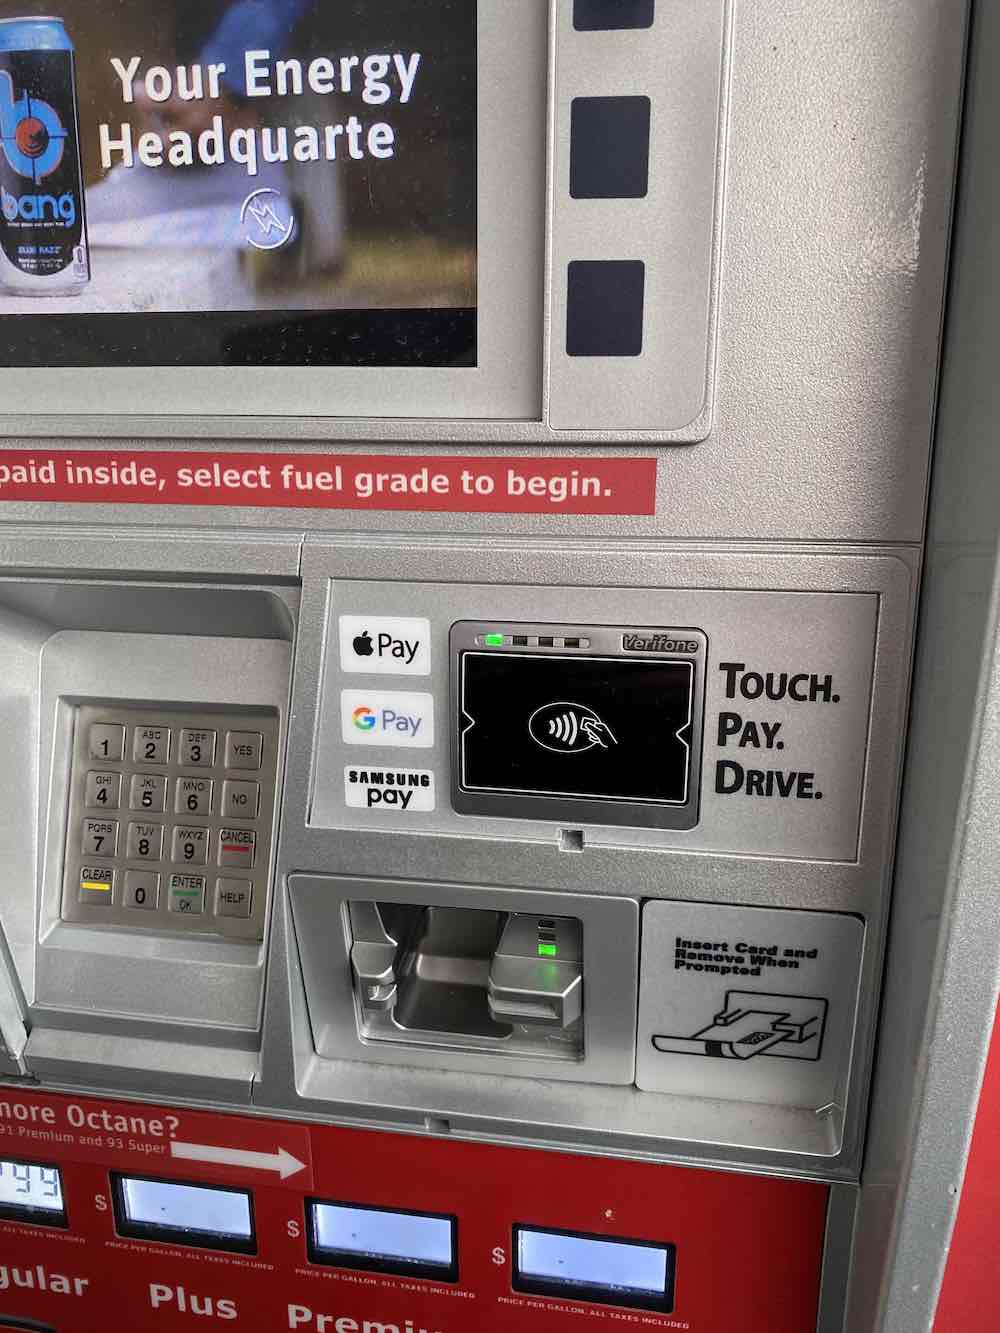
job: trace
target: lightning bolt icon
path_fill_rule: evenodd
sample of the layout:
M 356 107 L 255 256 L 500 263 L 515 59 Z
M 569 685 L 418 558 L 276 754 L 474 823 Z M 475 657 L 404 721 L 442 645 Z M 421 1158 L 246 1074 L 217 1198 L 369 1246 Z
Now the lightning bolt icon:
M 264 236 L 270 236 L 274 230 L 283 233 L 287 229 L 276 213 L 272 204 L 261 199 L 257 199 L 250 203 L 248 211 L 254 217 Z
M 256 226 L 260 241 L 248 232 L 246 240 L 257 249 L 277 249 L 290 239 L 294 228 L 294 218 L 290 216 L 284 222 L 276 209 L 272 196 L 280 197 L 277 191 L 267 189 L 255 192 L 245 200 L 241 214 L 244 225 L 249 227 L 250 218 Z

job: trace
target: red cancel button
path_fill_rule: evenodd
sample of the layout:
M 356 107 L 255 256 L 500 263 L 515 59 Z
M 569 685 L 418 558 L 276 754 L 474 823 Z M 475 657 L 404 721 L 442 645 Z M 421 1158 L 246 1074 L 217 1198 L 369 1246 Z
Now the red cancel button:
M 238 866 L 245 869 L 251 868 L 254 864 L 256 840 L 256 834 L 248 829 L 222 827 L 219 834 L 219 848 L 218 865 L 225 867 L 233 867 Z

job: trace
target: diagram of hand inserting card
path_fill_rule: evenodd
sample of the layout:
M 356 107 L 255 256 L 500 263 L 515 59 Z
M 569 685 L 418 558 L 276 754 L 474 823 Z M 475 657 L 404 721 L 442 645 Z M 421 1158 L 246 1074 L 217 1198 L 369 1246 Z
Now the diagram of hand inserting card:
M 729 1059 L 747 1060 L 762 1055 L 779 1058 L 818 1061 L 821 1055 L 829 1002 L 823 998 L 732 990 L 726 993 L 724 1009 L 715 1015 L 710 1024 L 689 1036 L 654 1034 L 651 1042 L 659 1052 Z

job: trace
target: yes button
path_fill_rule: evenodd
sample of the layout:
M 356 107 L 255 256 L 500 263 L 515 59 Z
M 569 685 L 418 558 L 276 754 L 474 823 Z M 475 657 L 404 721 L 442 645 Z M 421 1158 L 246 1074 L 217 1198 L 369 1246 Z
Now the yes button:
M 434 702 L 432 694 L 395 692 L 375 690 L 344 690 L 341 695 L 342 737 L 345 744 L 380 746 L 392 748 L 431 748 L 434 743 Z
M 431 668 L 430 621 L 423 618 L 351 616 L 339 617 L 341 667 L 344 672 L 374 674 L 429 675 Z

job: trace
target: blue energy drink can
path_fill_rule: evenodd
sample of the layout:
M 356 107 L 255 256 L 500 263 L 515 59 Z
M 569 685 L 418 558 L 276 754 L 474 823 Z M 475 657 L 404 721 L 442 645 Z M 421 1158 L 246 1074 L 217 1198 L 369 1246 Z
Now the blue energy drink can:
M 74 48 L 61 18 L 27 17 L 0 21 L 0 289 L 24 295 L 64 295 L 81 293 L 91 279 L 79 137 Z

